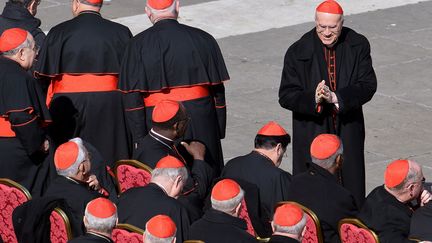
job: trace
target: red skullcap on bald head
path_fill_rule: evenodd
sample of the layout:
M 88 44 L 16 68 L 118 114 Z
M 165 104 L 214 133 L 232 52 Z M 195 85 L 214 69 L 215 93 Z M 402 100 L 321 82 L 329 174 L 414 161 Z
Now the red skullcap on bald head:
M 88 2 L 94 4 L 102 4 L 103 0 L 85 0 Z
M 316 11 L 316 12 L 320 12 L 334 14 L 343 14 L 343 10 L 342 8 L 336 1 L 332 0 L 326 0 L 317 6 Z
M 259 130 L 257 134 L 259 135 L 268 136 L 283 136 L 287 135 L 287 133 L 284 128 L 277 123 L 273 121 L 270 121 Z
M 293 226 L 299 223 L 303 217 L 303 212 L 301 208 L 294 204 L 288 203 L 286 203 L 276 208 L 274 215 L 273 222 L 278 225 L 281 226 Z
M 319 134 L 313 141 L 311 145 L 310 150 L 311 156 L 317 159 L 323 160 L 328 158 L 335 154 L 340 147 L 341 143 L 339 138 L 335 135 L 331 134 Z
M 78 157 L 79 152 L 79 148 L 77 144 L 74 142 L 69 141 L 59 146 L 55 152 L 54 159 L 54 163 L 56 168 L 59 169 L 64 170 L 68 168 L 73 165 L 76 161 Z
M 160 10 L 166 9 L 167 8 L 173 4 L 174 0 L 148 0 L 147 2 L 148 6 L 149 6 L 153 9 Z
M 176 115 L 180 108 L 180 104 L 176 101 L 170 100 L 161 100 L 154 108 L 152 114 L 152 120 L 157 123 L 169 121 L 171 119 Z
M 389 188 L 393 188 L 399 185 L 404 181 L 408 174 L 409 170 L 409 161 L 407 160 L 395 160 L 388 165 L 385 171 L 384 177 L 385 183 L 385 185 Z
M 147 222 L 146 227 L 147 232 L 154 236 L 158 238 L 167 238 L 172 237 L 175 235 L 176 231 L 176 226 L 172 219 L 168 216 L 164 215 L 157 215 L 153 217 Z
M 178 168 L 185 167 L 184 163 L 183 163 L 178 159 L 175 157 L 169 155 L 165 157 L 164 157 L 158 161 L 155 167 L 156 168 L 162 168 L 160 169 L 167 168 Z
M 20 28 L 12 28 L 4 31 L 0 37 L 0 52 L 6 52 L 14 49 L 21 45 L 27 38 L 27 31 Z
M 234 198 L 239 194 L 241 189 L 239 185 L 233 180 L 229 179 L 224 179 L 215 184 L 212 190 L 211 197 L 216 200 L 221 201 L 229 200 Z
M 112 216 L 116 213 L 116 207 L 110 200 L 100 197 L 89 202 L 87 206 L 87 212 L 95 217 L 100 218 L 108 218 Z

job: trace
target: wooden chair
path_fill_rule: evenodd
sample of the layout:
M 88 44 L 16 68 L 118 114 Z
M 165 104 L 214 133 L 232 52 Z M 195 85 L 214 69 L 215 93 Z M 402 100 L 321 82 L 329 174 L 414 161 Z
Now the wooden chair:
M 296 205 L 302 209 L 306 214 L 306 231 L 303 237 L 302 243 L 323 243 L 323 238 L 319 219 L 313 211 L 297 202 L 289 201 L 285 201 L 277 203 L 276 208 L 286 203 L 291 203 Z
M 65 212 L 61 209 L 59 208 L 55 208 L 52 212 L 50 216 L 50 221 L 51 225 L 50 234 L 51 243 L 66 243 L 73 237 L 70 223 L 69 219 Z
M 258 242 L 264 243 L 269 242 L 270 238 L 262 238 L 258 236 L 256 238 Z
M 118 224 L 113 230 L 112 234 L 112 238 L 115 243 L 143 243 L 143 238 L 144 230 L 129 224 Z
M 347 218 L 340 220 L 338 227 L 339 231 L 339 235 L 342 243 L 379 243 L 379 239 L 375 232 L 370 229 L 358 219 L 354 218 Z
M 3 240 L 3 242 L 13 243 L 17 243 L 17 238 L 14 229 L 12 219 L 12 214 L 14 209 L 20 205 L 31 199 L 31 195 L 29 191 L 21 185 L 9 179 L 4 178 L 0 178 L 0 236 Z
M 152 169 L 148 166 L 136 160 L 120 160 L 115 163 L 114 172 L 117 182 L 119 194 L 120 194 L 129 189 L 135 187 L 145 186 L 150 183 Z

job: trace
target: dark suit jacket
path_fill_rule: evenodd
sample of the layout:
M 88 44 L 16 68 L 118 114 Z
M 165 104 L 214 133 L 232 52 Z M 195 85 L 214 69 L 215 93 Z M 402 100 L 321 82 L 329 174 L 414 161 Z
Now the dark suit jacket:
M 289 237 L 278 235 L 272 235 L 269 241 L 267 242 L 270 243 L 299 243 L 299 241 L 295 239 Z
M 320 221 L 325 242 L 340 242 L 338 234 L 338 223 L 340 219 L 355 216 L 357 212 L 357 208 L 354 197 L 352 196 L 350 192 L 337 183 L 337 178 L 326 170 L 312 163 L 308 171 L 294 176 L 288 191 L 288 199 L 299 203 L 310 209 L 316 214 Z
M 262 211 L 266 217 L 271 218 L 273 213 L 273 208 L 277 202 L 286 200 L 288 195 L 287 190 L 292 176 L 287 172 L 275 166 L 272 161 L 257 152 L 253 151 L 246 155 L 238 157 L 228 161 L 222 172 L 222 177 L 236 179 L 240 179 L 256 185 L 259 190 L 259 199 L 261 203 Z
M 408 240 L 412 211 L 409 205 L 399 202 L 394 196 L 387 192 L 383 185 L 374 189 L 368 196 L 364 204 L 357 217 L 377 234 L 381 243 L 395 243 L 416 242 L 414 241 Z
M 111 239 L 105 236 L 95 233 L 91 232 L 87 232 L 86 234 L 77 238 L 71 239 L 73 240 L 68 241 L 68 243 L 91 243 L 95 242 L 98 243 L 111 243 L 115 242 Z
M 416 210 L 413 214 L 411 219 L 410 236 L 411 237 L 417 239 L 419 239 L 425 241 L 432 241 L 432 202 L 430 201 L 424 206 Z
M 65 199 L 66 203 L 70 206 L 71 212 L 75 217 L 75 222 L 82 222 L 85 210 L 87 203 L 94 199 L 103 196 L 95 191 L 90 189 L 85 185 L 74 180 L 62 176 L 58 176 L 49 186 L 43 197 L 52 196 L 59 198 Z
M 190 222 L 189 216 L 186 209 L 175 199 L 168 196 L 157 184 L 151 183 L 144 187 L 139 187 L 130 189 L 123 193 L 120 197 L 117 204 L 118 209 L 119 223 L 127 223 L 135 226 L 144 229 L 147 222 L 150 218 L 159 214 L 162 214 L 170 216 L 177 226 L 177 232 L 176 236 L 178 242 L 182 242 L 187 238 Z
M 257 240 L 246 231 L 247 229 L 246 222 L 241 219 L 213 209 L 209 209 L 204 215 L 201 219 L 192 224 L 190 231 L 190 238 L 193 239 L 201 240 L 207 243 L 232 243 L 257 242 Z

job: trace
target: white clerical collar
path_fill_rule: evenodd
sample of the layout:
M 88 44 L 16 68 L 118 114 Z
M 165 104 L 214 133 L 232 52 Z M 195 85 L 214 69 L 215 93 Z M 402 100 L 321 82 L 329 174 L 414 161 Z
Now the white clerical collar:
M 151 132 L 158 136 L 171 142 L 175 141 L 162 135 L 154 131 L 152 127 Z

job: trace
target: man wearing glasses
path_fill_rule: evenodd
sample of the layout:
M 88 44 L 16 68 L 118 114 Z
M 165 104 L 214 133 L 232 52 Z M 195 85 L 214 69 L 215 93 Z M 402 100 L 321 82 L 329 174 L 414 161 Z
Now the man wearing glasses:
M 324 133 L 336 134 L 340 137 L 344 145 L 345 162 L 342 167 L 342 185 L 353 193 L 359 206 L 364 201 L 365 193 L 364 144 L 365 132 L 362 105 L 372 99 L 377 87 L 377 82 L 371 59 L 369 42 L 364 36 L 343 25 L 344 20 L 342 7 L 335 1 L 329 0 L 321 3 L 316 9 L 315 17 L 316 27 L 307 33 L 290 47 L 286 53 L 279 92 L 279 102 L 282 107 L 292 111 L 293 117 L 293 175 L 306 171 L 311 159 L 308 149 L 313 139 L 318 135 Z

